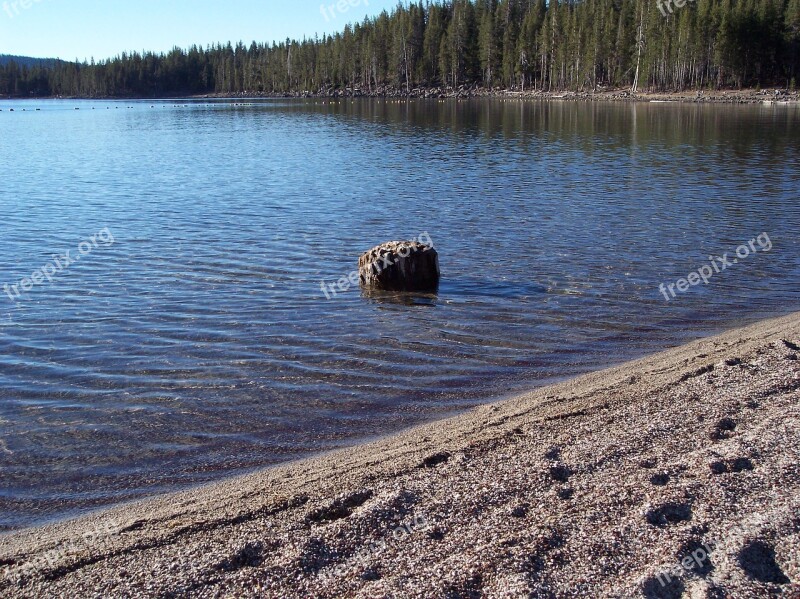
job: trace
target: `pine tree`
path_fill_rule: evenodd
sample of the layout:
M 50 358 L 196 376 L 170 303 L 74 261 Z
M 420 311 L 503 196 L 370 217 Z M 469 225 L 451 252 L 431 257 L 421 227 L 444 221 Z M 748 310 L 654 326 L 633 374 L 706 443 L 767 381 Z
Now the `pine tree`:
M 492 0 L 486 0 L 479 4 L 480 10 L 479 53 L 481 68 L 481 73 L 484 84 L 488 87 L 493 87 L 496 79 L 499 68 L 499 59 L 500 51 L 498 47 L 496 35 L 495 17 L 496 3 Z
M 786 45 L 785 56 L 784 60 L 788 67 L 787 77 L 789 80 L 789 86 L 793 89 L 795 89 L 800 59 L 800 0 L 789 0 L 785 11 L 784 34 Z

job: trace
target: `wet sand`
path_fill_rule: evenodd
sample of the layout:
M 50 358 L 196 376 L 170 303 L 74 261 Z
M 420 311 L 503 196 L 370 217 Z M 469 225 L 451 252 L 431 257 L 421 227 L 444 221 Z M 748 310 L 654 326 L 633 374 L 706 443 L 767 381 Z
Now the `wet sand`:
M 119 507 L 79 519 L 0 536 L 0 597 L 625 597 L 800 597 L 800 312 L 693 343 L 413 429 L 382 440 L 187 491 Z

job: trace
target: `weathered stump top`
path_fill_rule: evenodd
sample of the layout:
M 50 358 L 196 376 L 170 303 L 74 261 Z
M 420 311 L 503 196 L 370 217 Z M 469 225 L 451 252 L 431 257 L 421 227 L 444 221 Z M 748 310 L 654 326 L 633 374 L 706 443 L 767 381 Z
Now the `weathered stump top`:
M 402 291 L 435 291 L 438 287 L 440 276 L 438 254 L 432 246 L 415 241 L 391 241 L 377 246 L 362 254 L 359 260 L 360 285 L 372 289 Z

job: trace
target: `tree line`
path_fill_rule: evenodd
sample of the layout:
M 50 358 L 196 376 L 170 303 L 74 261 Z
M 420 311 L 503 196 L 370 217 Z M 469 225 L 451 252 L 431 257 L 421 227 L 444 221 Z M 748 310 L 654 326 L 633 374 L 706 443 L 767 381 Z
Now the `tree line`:
M 359 93 L 408 93 L 417 88 L 476 86 L 490 89 L 590 91 L 608 87 L 658 91 L 773 85 L 794 88 L 800 64 L 800 0 L 456 0 L 427 2 L 410 3 L 352 25 L 333 35 L 268 44 L 222 44 L 173 50 L 167 53 L 124 53 L 112 59 L 79 63 L 63 61 L 30 66 L 11 61 L 0 68 L 0 94 L 13 96 L 150 97 L 189 94 L 265 94 L 354 92 Z

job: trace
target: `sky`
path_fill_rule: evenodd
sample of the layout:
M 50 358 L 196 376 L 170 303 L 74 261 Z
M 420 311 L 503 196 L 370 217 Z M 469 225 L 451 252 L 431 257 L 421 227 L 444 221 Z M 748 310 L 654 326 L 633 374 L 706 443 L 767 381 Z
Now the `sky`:
M 218 42 L 271 42 L 275 40 L 296 39 L 340 31 L 345 25 L 393 8 L 399 0 L 188 0 L 0 0 L 0 54 L 7 54 L 48 58 L 99 60 L 115 56 L 125 51 L 168 51 L 175 46 L 185 48 L 195 44 L 204 46 Z

